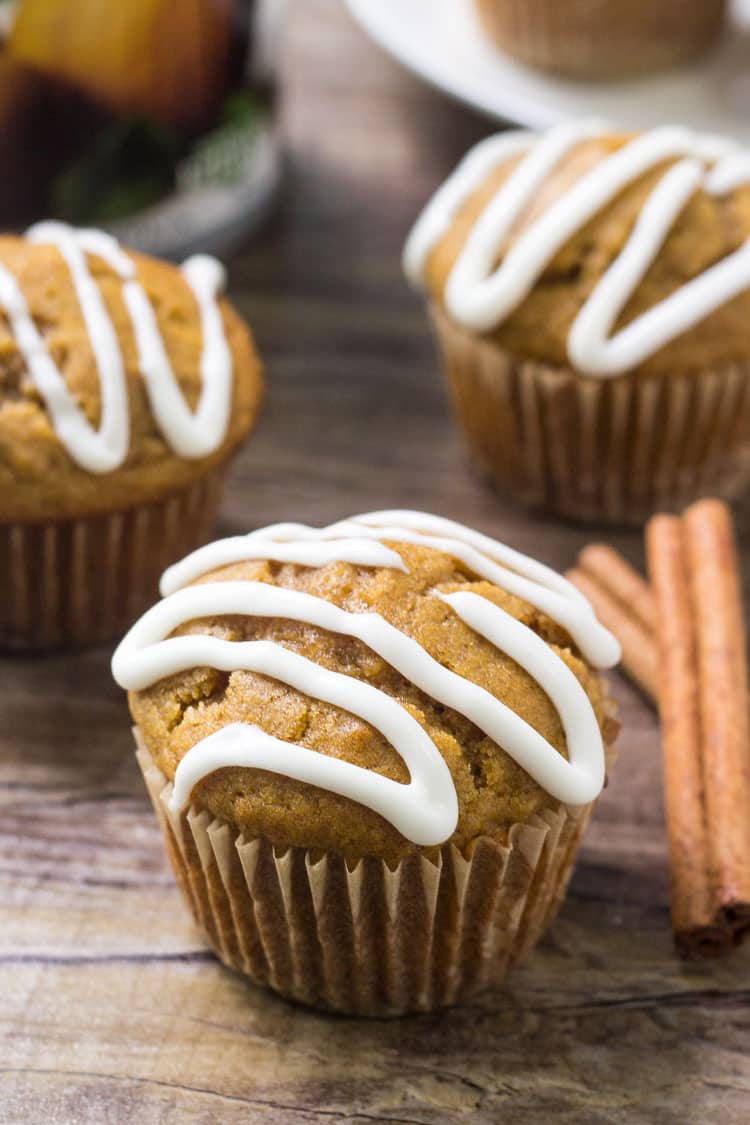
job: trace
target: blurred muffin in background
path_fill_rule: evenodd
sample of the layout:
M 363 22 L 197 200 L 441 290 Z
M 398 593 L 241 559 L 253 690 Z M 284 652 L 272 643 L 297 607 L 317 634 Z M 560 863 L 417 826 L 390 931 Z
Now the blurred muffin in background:
M 629 0 L 613 4 L 610 0 L 474 0 L 484 30 L 500 48 L 529 66 L 577 79 L 615 79 L 670 67 L 703 52 L 716 38 L 726 14 L 727 0 L 665 0 L 661 4 L 650 0 Z
M 750 155 L 734 143 L 672 126 L 633 136 L 586 121 L 564 124 L 544 134 L 508 133 L 486 139 L 471 151 L 425 209 L 406 243 L 405 269 L 412 281 L 426 290 L 456 410 L 474 457 L 508 493 L 523 502 L 570 518 L 639 523 L 655 508 L 682 507 L 703 493 L 733 498 L 750 485 Z
M 221 295 L 224 274 L 219 262 L 205 256 L 192 257 L 180 268 L 123 250 L 113 238 L 100 232 L 45 222 L 30 229 L 25 237 L 0 236 L 0 585 L 0 649 L 27 650 L 81 645 L 107 640 L 125 628 L 153 597 L 162 568 L 209 536 L 220 502 L 223 476 L 229 457 L 254 424 L 261 398 L 260 368 L 247 327 Z

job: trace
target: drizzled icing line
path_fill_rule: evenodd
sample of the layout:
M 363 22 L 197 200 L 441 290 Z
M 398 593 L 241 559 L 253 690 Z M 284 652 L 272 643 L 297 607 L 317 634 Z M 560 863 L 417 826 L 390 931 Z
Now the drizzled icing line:
M 97 283 L 88 268 L 87 253 L 102 258 L 123 282 L 123 295 L 135 336 L 139 366 L 156 423 L 173 452 L 186 459 L 205 457 L 218 449 L 226 434 L 232 399 L 232 359 L 217 301 L 225 282 L 223 267 L 214 259 L 202 254 L 188 259 L 180 269 L 198 304 L 203 338 L 201 357 L 202 392 L 196 411 L 189 409 L 168 359 L 152 305 L 137 277 L 134 263 L 113 237 L 97 230 L 79 230 L 58 222 L 44 222 L 31 227 L 26 236 L 31 243 L 55 245 L 68 267 L 95 358 L 101 389 L 101 420 L 98 430 L 92 427 L 77 404 L 35 324 L 18 281 L 7 267 L 0 263 L 0 308 L 7 316 L 12 334 L 27 366 L 29 377 L 44 401 L 56 433 L 74 462 L 91 473 L 104 474 L 119 468 L 127 457 L 130 441 L 130 424 L 124 360 L 118 338 Z
M 210 582 L 188 585 L 212 570 L 245 560 L 264 559 L 316 567 L 337 560 L 360 566 L 407 570 L 404 560 L 390 544 L 417 543 L 448 553 L 472 572 L 524 597 L 565 626 L 594 665 L 609 667 L 621 656 L 615 639 L 599 624 L 589 604 L 569 582 L 540 563 L 459 523 L 418 512 L 393 511 L 364 514 L 319 529 L 300 524 L 279 524 L 201 548 L 168 570 L 162 577 L 163 600 L 141 618 L 116 650 L 111 669 L 120 685 L 136 692 L 189 668 L 207 666 L 230 672 L 240 668 L 267 675 L 358 716 L 383 734 L 407 765 L 410 781 L 406 785 L 295 744 L 272 738 L 255 726 L 236 722 L 201 741 L 183 757 L 175 774 L 171 805 L 176 812 L 188 803 L 193 787 L 210 773 L 230 765 L 262 768 L 338 793 L 377 811 L 416 845 L 431 846 L 450 838 L 458 819 L 458 802 L 449 768 L 428 734 L 398 701 L 371 685 L 320 666 L 273 641 L 229 641 L 200 634 L 172 638 L 171 633 L 189 621 L 225 615 L 277 616 L 360 640 L 426 694 L 463 715 L 479 727 L 558 800 L 578 805 L 594 799 L 604 782 L 604 750 L 594 711 L 584 690 L 565 662 L 532 630 L 486 598 L 470 592 L 436 593 L 447 609 L 528 671 L 558 709 L 568 744 L 569 761 L 495 695 L 438 663 L 420 644 L 376 613 L 353 613 L 313 595 L 260 582 Z
M 160 586 L 162 594 L 166 595 L 209 572 L 233 562 L 263 558 L 306 565 L 322 565 L 314 560 L 358 562 L 362 565 L 405 567 L 399 555 L 376 542 L 409 543 L 430 547 L 451 555 L 476 574 L 527 601 L 567 629 L 588 661 L 599 667 L 618 659 L 611 635 L 599 624 L 589 603 L 571 583 L 550 569 L 518 552 L 450 520 L 404 511 L 368 513 L 321 529 L 295 524 L 280 524 L 243 536 L 218 541 L 201 548 L 165 571 Z M 369 547 L 361 543 L 356 558 L 352 557 L 352 536 L 375 540 Z M 334 549 L 318 554 L 326 541 L 334 541 Z
M 697 189 L 719 197 L 750 183 L 750 155 L 733 142 L 677 127 L 664 127 L 639 135 L 585 173 L 520 235 L 496 266 L 508 236 L 556 166 L 575 146 L 609 131 L 602 122 L 568 122 L 538 136 L 525 132 L 488 138 L 473 149 L 430 201 L 410 233 L 404 252 L 404 270 L 415 285 L 423 284 L 429 256 L 469 197 L 480 188 L 492 171 L 517 158 L 516 165 L 476 221 L 449 274 L 443 296 L 448 313 L 459 323 L 476 331 L 490 331 L 509 317 L 528 295 L 561 248 L 624 189 L 661 164 L 672 161 L 649 196 L 624 247 L 584 304 L 571 327 L 567 343 L 569 362 L 586 374 L 607 378 L 637 366 L 750 286 L 750 240 L 613 335 L 616 321 L 657 256 L 678 217 Z
M 558 800 L 584 805 L 599 793 L 604 779 L 604 757 L 600 731 L 589 699 L 572 671 L 536 633 L 485 598 L 468 591 L 435 594 L 447 609 L 528 671 L 556 705 L 566 737 L 570 760 L 566 760 L 540 734 L 492 694 L 437 662 L 420 644 L 375 613 L 352 613 L 310 594 L 252 581 L 187 583 L 218 566 L 261 558 L 316 567 L 332 561 L 353 561 L 356 565 L 406 568 L 400 554 L 374 537 L 380 533 L 391 543 L 437 544 L 473 572 L 501 570 L 495 559 L 513 557 L 514 572 L 504 571 L 506 589 L 517 579 L 533 587 L 537 598 L 556 597 L 555 609 L 567 607 L 571 627 L 600 666 L 612 665 L 619 657 L 617 642 L 600 626 L 587 602 L 563 579 L 532 560 L 458 524 L 419 513 L 376 512 L 318 530 L 300 525 L 280 525 L 204 547 L 166 572 L 161 584 L 167 595 L 134 626 L 113 655 L 113 674 L 122 687 L 136 691 L 190 668 L 206 666 L 225 671 L 244 669 L 268 675 L 310 696 L 332 703 L 368 722 L 389 741 L 407 766 L 411 780 L 407 786 L 304 747 L 272 739 L 255 726 L 232 724 L 189 749 L 177 768 L 171 801 L 174 811 L 185 807 L 195 784 L 214 770 L 236 765 L 269 770 L 336 792 L 379 812 L 416 845 L 431 846 L 445 842 L 456 828 L 458 809 L 455 787 L 442 755 L 419 723 L 393 698 L 356 678 L 329 671 L 271 641 L 232 642 L 206 635 L 169 636 L 190 620 L 227 615 L 278 617 L 302 622 L 362 641 L 419 689 L 472 721 Z

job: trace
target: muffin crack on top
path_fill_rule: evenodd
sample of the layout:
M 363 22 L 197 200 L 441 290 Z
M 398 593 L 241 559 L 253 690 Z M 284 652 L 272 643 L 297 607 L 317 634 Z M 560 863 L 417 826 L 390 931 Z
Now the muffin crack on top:
M 228 618 L 220 622 L 196 621 L 175 631 L 175 635 L 207 633 L 235 641 L 271 639 L 290 650 L 315 657 L 324 666 L 366 681 L 395 697 L 437 737 L 454 740 L 458 757 L 464 760 L 478 789 L 494 784 L 492 759 L 498 749 L 473 723 L 414 686 L 362 643 L 309 626 L 300 627 L 280 620 Z M 187 721 L 191 738 L 200 727 L 220 727 L 229 689 L 243 695 L 249 716 L 259 715 L 268 729 L 316 749 L 315 716 L 321 733 L 325 717 L 339 724 L 352 722 L 341 709 L 281 687 L 264 675 L 238 672 L 220 673 L 211 668 L 197 669 L 186 684 L 177 676 L 162 682 L 154 704 L 170 709 L 164 724 L 170 733 Z M 421 626 L 420 607 L 435 610 L 434 594 L 465 588 L 493 600 L 534 631 L 568 664 L 584 685 L 592 679 L 575 645 L 552 620 L 508 594 L 498 594 L 491 586 L 455 569 L 454 561 L 447 554 L 439 561 L 445 572 L 436 583 L 434 574 L 427 575 L 424 590 L 392 591 L 394 598 L 400 598 L 405 612 L 395 619 L 381 603 L 380 613 L 421 641 L 442 665 L 458 672 L 466 661 L 464 651 L 474 639 L 468 636 L 461 638 L 461 648 L 429 640 Z M 331 602 L 355 612 L 367 612 L 374 599 L 363 595 L 373 579 L 370 571 L 342 564 L 334 575 L 323 570 L 311 584 L 309 572 L 296 566 L 265 563 L 259 574 L 254 567 L 229 567 L 206 576 L 212 581 L 258 580 L 286 588 L 315 591 L 324 588 Z M 395 780 L 406 781 L 409 776 L 398 754 L 371 726 L 359 720 L 367 739 L 380 739 L 379 753 L 372 767 Z M 509 658 L 503 680 L 520 683 L 522 690 L 531 690 L 531 677 Z M 567 743 L 557 717 L 547 724 L 555 748 L 567 757 Z M 274 722 L 273 709 L 287 707 L 294 696 L 294 723 Z M 419 548 L 399 548 L 413 576 L 419 567 Z M 450 611 L 440 606 L 437 614 L 430 613 L 429 625 L 443 628 L 449 623 Z M 504 762 L 504 768 L 513 771 L 513 764 Z M 176 703 L 180 713 L 171 714 Z
M 210 618 L 195 612 L 165 634 L 164 644 L 207 638 L 229 643 L 220 673 L 198 662 L 130 693 L 131 708 L 141 736 L 161 771 L 174 778 L 183 759 L 229 727 L 260 728 L 266 736 L 351 764 L 405 786 L 411 775 L 400 751 L 384 731 L 353 710 L 256 669 L 240 667 L 243 645 L 254 652 L 266 644 L 371 688 L 397 703 L 422 728 L 447 765 L 458 799 L 457 821 L 451 839 L 462 850 L 483 834 L 504 841 L 513 823 L 525 821 L 549 805 L 549 793 L 471 717 L 415 682 L 363 639 L 294 617 L 294 611 L 278 616 L 226 612 Z M 565 760 L 571 759 L 563 718 L 551 696 L 522 665 L 461 618 L 449 599 L 457 594 L 515 621 L 574 677 L 605 741 L 610 741 L 614 730 L 600 679 L 564 625 L 522 597 L 487 580 L 452 553 L 450 544 L 412 533 L 412 541 L 389 536 L 387 526 L 378 539 L 364 541 L 398 562 L 364 565 L 335 556 L 337 542 L 332 529 L 304 529 L 309 541 L 330 534 L 334 557 L 321 566 L 251 557 L 280 546 L 304 551 L 305 540 L 293 541 L 294 528 L 274 543 L 274 531 L 214 545 L 237 557 L 220 565 L 199 564 L 187 587 L 180 580 L 161 606 L 201 591 L 220 598 L 264 588 L 304 595 L 360 619 L 378 618 L 416 644 L 460 683 L 475 685 L 503 704 Z M 298 846 L 338 851 L 350 858 L 373 853 L 393 864 L 414 850 L 416 845 L 375 809 L 353 804 L 348 796 L 262 766 L 248 767 L 228 762 L 199 779 L 192 798 L 211 813 L 240 827 L 249 837 L 263 835 L 279 847 Z M 343 523 L 341 555 L 367 527 Z M 526 581 L 511 562 L 504 570 L 508 580 Z M 138 650 L 138 625 L 131 635 Z M 241 558 L 246 545 L 252 556 Z
M 679 130 L 662 130 L 664 156 L 639 169 L 634 156 L 632 176 L 582 218 L 562 244 L 549 253 L 539 271 L 532 289 L 485 329 L 512 352 L 562 364 L 566 361 L 568 336 L 576 316 L 631 239 L 647 204 L 668 173 L 687 160 L 701 160 L 707 169 L 724 157 L 726 162 L 743 155 L 739 147 Z M 750 174 L 744 173 L 725 191 L 713 190 L 707 180 L 686 200 L 611 326 L 613 334 L 743 246 L 750 236 Z M 608 161 L 658 134 L 616 133 L 586 122 L 553 130 L 546 136 L 550 142 L 569 131 L 571 140 L 525 200 L 496 249 L 490 272 L 497 270 L 524 236 L 570 193 L 581 190 L 585 179 L 603 175 Z M 425 215 L 416 229 L 422 241 L 421 268 L 413 256 L 407 267 L 415 279 L 422 269 L 425 283 L 455 314 L 454 294 L 449 291 L 451 275 L 458 268 L 470 239 L 482 222 L 490 229 L 488 214 L 492 204 L 499 216 L 500 194 L 521 171 L 528 156 L 505 158 L 499 153 L 494 168 L 488 160 L 486 175 L 464 180 L 466 187 L 427 242 Z M 723 304 L 651 353 L 637 366 L 644 372 L 665 373 L 746 357 L 745 335 L 740 329 L 750 313 L 750 297 L 744 292 Z M 453 182 L 470 166 L 465 161 Z M 530 133 L 527 151 L 535 151 Z

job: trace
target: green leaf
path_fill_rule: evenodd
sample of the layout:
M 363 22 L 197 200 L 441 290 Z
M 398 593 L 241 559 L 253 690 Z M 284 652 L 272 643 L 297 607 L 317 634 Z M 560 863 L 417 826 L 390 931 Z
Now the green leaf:
M 62 218 L 73 223 L 108 222 L 125 216 L 156 202 L 174 189 L 175 167 L 181 152 L 181 141 L 171 130 L 144 117 L 131 117 L 120 121 L 100 133 L 85 156 L 69 167 L 58 177 L 54 185 L 52 200 L 55 212 Z

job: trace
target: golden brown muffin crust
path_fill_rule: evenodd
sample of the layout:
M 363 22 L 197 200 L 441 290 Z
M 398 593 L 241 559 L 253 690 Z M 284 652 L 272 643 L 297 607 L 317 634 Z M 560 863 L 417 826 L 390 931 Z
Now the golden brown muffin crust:
M 0 316 L 0 522 L 20 522 L 82 516 L 131 507 L 161 497 L 204 475 L 209 468 L 223 462 L 252 427 L 260 406 L 262 388 L 260 366 L 248 328 L 226 300 L 219 302 L 233 361 L 233 399 L 229 428 L 221 447 L 207 459 L 185 460 L 172 451 L 156 425 L 138 364 L 134 333 L 124 301 L 122 281 L 102 259 L 88 254 L 88 261 L 119 339 L 125 365 L 130 416 L 130 449 L 123 466 L 106 474 L 91 474 L 75 464 L 55 433 L 44 403 L 32 383 L 5 316 Z M 20 286 L 37 327 L 90 424 L 99 424 L 101 401 L 99 372 L 68 268 L 56 247 L 32 243 L 20 237 L 0 236 L 0 263 L 11 271 Z M 202 333 L 197 301 L 178 268 L 133 252 L 138 277 L 152 304 L 169 359 L 188 404 L 195 409 L 202 385 L 200 370 Z
M 572 323 L 600 279 L 622 250 L 650 193 L 673 161 L 669 161 L 633 182 L 559 250 L 526 299 L 488 336 L 513 355 L 557 366 L 568 366 L 567 340 Z M 721 197 L 698 191 L 680 214 L 662 248 L 616 324 L 618 330 L 750 239 L 750 187 L 743 187 Z M 662 349 L 636 370 L 648 375 L 703 371 L 750 359 L 750 292 L 745 292 L 726 304 Z M 524 230 L 588 171 L 634 138 L 632 134 L 615 134 L 580 143 L 561 159 L 518 222 L 498 257 L 498 262 Z M 449 273 L 479 216 L 518 162 L 517 158 L 496 169 L 463 205 L 448 230 L 429 256 L 426 275 L 429 290 L 441 300 Z
M 593 705 L 606 739 L 613 735 L 598 675 L 586 665 L 561 628 L 529 604 L 470 574 L 451 556 L 419 545 L 393 544 L 410 571 L 363 568 L 339 562 L 315 569 L 264 562 L 237 563 L 207 575 L 201 581 L 252 580 L 304 591 L 355 613 L 374 611 L 421 644 L 440 663 L 493 693 L 549 740 L 562 755 L 567 752 L 557 710 L 533 679 L 520 667 L 476 633 L 432 593 L 437 590 L 469 589 L 493 601 L 544 638 L 579 678 Z M 449 766 L 459 799 L 459 822 L 452 841 L 462 850 L 483 833 L 504 839 L 511 824 L 557 804 L 509 756 L 471 722 L 419 690 L 361 642 L 300 623 L 275 618 L 225 617 L 191 623 L 177 632 L 201 632 L 233 640 L 270 639 L 330 669 L 361 679 L 397 699 L 428 732 Z M 166 678 L 149 689 L 130 694 L 131 709 L 147 747 L 160 769 L 172 780 L 179 761 L 194 744 L 231 722 L 256 723 L 267 733 L 406 782 L 409 776 L 402 759 L 381 734 L 357 717 L 265 676 L 243 671 L 228 674 L 205 668 Z M 337 851 L 351 858 L 372 854 L 393 863 L 416 848 L 378 814 L 335 794 L 266 771 L 233 768 L 217 771 L 195 788 L 194 801 L 252 836 L 261 835 L 278 845 Z

